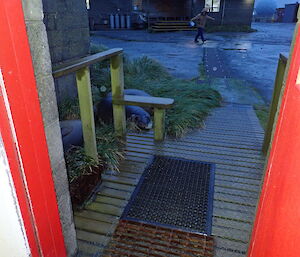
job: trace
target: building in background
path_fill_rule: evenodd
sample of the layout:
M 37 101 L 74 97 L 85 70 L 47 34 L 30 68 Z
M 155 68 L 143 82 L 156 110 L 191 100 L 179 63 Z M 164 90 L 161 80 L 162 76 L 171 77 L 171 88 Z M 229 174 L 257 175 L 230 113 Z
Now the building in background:
M 292 4 L 286 4 L 285 7 L 284 15 L 282 21 L 283 22 L 288 23 L 292 23 L 297 22 L 297 12 L 299 7 L 299 3 L 296 3 Z
M 90 24 L 93 24 L 93 29 L 109 29 L 112 21 L 121 27 L 121 16 L 124 17 L 130 16 L 130 22 L 134 25 L 136 18 L 134 18 L 143 12 L 149 19 L 150 23 L 160 19 L 177 20 L 187 20 L 201 11 L 205 7 L 209 7 L 211 14 L 216 20 L 213 24 L 220 25 L 251 25 L 254 5 L 254 0 L 179 0 L 175 1 L 169 0 L 89 0 L 89 12 Z M 110 15 L 117 15 L 117 19 L 112 20 Z M 128 21 L 127 18 L 125 23 Z

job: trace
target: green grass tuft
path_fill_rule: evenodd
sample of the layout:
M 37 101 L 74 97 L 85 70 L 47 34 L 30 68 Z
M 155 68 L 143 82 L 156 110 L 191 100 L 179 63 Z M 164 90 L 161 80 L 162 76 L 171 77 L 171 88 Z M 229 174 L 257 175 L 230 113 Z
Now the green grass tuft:
M 124 159 L 123 148 L 123 142 L 116 137 L 118 136 L 116 136 L 112 125 L 101 124 L 101 125 L 96 127 L 96 133 L 97 149 L 99 157 L 99 159 L 104 161 L 108 167 L 114 170 L 118 170 L 118 165 L 120 160 Z
M 253 106 L 257 116 L 264 130 L 266 130 L 269 117 L 269 106 L 265 105 L 255 105 Z
M 178 79 L 171 76 L 164 67 L 154 60 L 147 57 L 144 57 L 132 60 L 125 59 L 124 65 L 125 83 L 125 88 L 133 88 L 143 90 L 153 96 L 174 98 L 176 104 L 171 109 L 167 110 L 166 121 L 166 131 L 169 136 L 180 137 L 190 129 L 201 127 L 204 119 L 208 114 L 212 108 L 219 106 L 221 101 L 221 96 L 218 92 L 207 85 L 198 84 L 194 81 Z M 111 90 L 110 85 L 110 79 L 107 79 L 110 73 L 109 68 L 105 67 L 95 72 L 92 76 L 94 79 L 94 85 L 98 87 L 106 86 L 109 92 Z
M 71 183 L 78 178 L 82 176 L 91 174 L 95 172 L 95 168 L 102 164 L 103 163 L 98 164 L 94 159 L 86 155 L 83 148 L 81 147 L 72 147 L 72 148 L 68 150 L 65 154 L 66 166 L 67 167 L 69 183 Z

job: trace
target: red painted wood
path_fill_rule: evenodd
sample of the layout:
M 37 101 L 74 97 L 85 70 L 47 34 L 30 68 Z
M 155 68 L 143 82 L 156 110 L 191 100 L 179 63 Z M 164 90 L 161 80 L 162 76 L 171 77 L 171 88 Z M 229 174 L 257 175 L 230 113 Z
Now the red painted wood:
M 300 257 L 300 88 L 296 81 L 299 74 L 300 62 L 300 33 L 298 28 L 293 55 L 291 59 L 291 65 L 287 77 L 286 86 L 274 137 L 260 199 L 248 254 L 248 256 L 255 257 Z
M 3 101 L 3 97 L 0 98 L 0 107 L 1 117 L 0 129 L 8 157 L 11 170 L 30 246 L 33 256 L 65 257 L 66 253 L 57 204 L 44 129 L 34 75 L 26 31 L 22 9 L 21 0 L 10 0 L 8 1 L 0 1 L 0 45 L 1 69 L 10 106 L 13 122 L 13 126 L 8 123 L 7 115 Z M 12 132 L 15 129 L 17 143 L 12 136 Z M 16 144 L 19 149 L 17 152 Z

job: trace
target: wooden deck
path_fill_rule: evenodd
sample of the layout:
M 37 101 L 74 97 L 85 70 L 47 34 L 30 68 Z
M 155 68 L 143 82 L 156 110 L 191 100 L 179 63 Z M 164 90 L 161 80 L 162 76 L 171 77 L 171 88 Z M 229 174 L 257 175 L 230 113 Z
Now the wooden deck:
M 101 256 L 101 252 L 113 233 L 119 218 L 139 179 L 149 158 L 154 154 L 158 154 L 216 163 L 215 190 L 214 194 L 213 227 L 212 231 L 216 241 L 215 257 L 241 257 L 246 255 L 253 220 L 260 188 L 264 161 L 261 150 L 264 133 L 251 106 L 231 104 L 217 109 L 207 118 L 205 128 L 190 133 L 180 140 L 167 140 L 159 144 L 153 142 L 153 133 L 131 134 L 127 136 L 126 160 L 121 163 L 120 172 L 106 171 L 100 190 L 95 200 L 82 211 L 75 213 L 75 220 L 79 249 L 79 256 Z

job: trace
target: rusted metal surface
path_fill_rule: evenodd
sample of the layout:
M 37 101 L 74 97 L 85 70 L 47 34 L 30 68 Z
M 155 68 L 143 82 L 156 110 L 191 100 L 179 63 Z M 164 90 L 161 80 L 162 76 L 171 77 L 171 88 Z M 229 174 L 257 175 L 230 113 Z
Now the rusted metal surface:
M 147 224 L 133 221 L 121 220 L 118 225 L 113 237 L 108 246 L 105 250 L 103 255 L 104 257 L 113 256 L 155 256 L 159 257 L 172 256 L 193 256 L 212 257 L 214 253 L 213 246 L 214 248 L 214 242 L 213 237 L 197 233 L 185 232 L 185 231 Z

